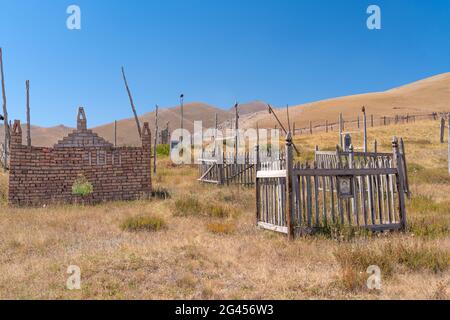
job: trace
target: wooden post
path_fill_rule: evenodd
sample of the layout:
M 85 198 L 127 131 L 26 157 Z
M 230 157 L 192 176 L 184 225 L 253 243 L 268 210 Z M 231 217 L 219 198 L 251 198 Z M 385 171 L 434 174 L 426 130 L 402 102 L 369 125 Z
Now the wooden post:
M 449 112 L 447 121 L 448 127 L 448 170 L 450 174 L 450 114 Z
M 117 122 L 115 119 L 114 124 L 114 147 L 117 147 Z
M 326 133 L 328 133 L 329 129 L 328 124 L 328 120 L 326 120 Z
M 397 169 L 398 173 L 398 179 L 396 179 L 397 188 L 398 192 L 398 197 L 399 199 L 398 206 L 402 228 L 402 230 L 406 230 L 407 226 L 406 218 L 405 203 L 404 195 L 405 191 L 404 184 L 404 175 L 401 157 L 398 146 L 398 140 L 395 136 L 392 143 L 393 150 L 394 164 Z
M 404 185 L 407 196 L 409 199 L 411 196 L 409 186 L 408 169 L 406 159 L 406 153 L 403 138 L 400 138 L 399 149 L 399 151 L 401 156 L 403 173 L 404 177 Z
M 374 143 L 374 153 L 377 153 L 378 152 L 377 147 L 377 140 L 375 140 Z
M 257 226 L 260 219 L 260 206 L 261 198 L 260 200 L 261 194 L 259 180 L 257 177 L 257 174 L 260 169 L 260 156 L 259 151 L 260 153 L 259 138 L 259 131 L 258 122 L 257 125 L 257 139 L 255 147 L 256 158 L 255 169 L 255 178 L 256 198 L 256 224 Z
M 363 116 L 363 122 L 364 138 L 363 137 L 364 141 L 363 144 L 364 152 L 368 152 L 367 134 L 367 124 L 366 111 L 365 107 L 362 108 Z
M 30 107 L 29 88 L 30 88 L 29 84 L 29 80 L 26 80 L 26 106 L 27 124 L 27 146 L 30 147 L 31 147 L 31 128 L 30 111 Z
M 237 164 L 238 148 L 238 138 L 239 122 L 238 105 L 237 101 L 234 107 L 235 109 L 235 146 L 235 164 Z
M 122 67 L 122 72 L 123 78 L 125 85 L 129 98 L 132 110 L 135 120 L 139 136 L 140 139 L 142 136 L 140 123 L 138 118 L 133 100 L 128 84 L 125 74 L 123 65 Z
M 10 141 L 10 129 L 8 120 L 7 103 L 6 93 L 5 86 L 5 81 L 3 63 L 2 53 L 2 49 L 0 46 L 0 70 L 1 80 L 2 90 L 3 106 L 4 128 L 5 133 L 4 136 L 4 169 L 7 169 L 8 157 L 8 153 Z
M 444 143 L 445 124 L 445 120 L 444 116 L 441 117 L 440 126 L 440 143 Z
M 157 157 L 157 148 L 158 140 L 157 142 L 158 136 L 158 111 L 159 107 L 160 106 L 156 105 L 155 118 L 155 133 L 154 142 L 153 167 L 153 171 L 156 175 L 157 169 L 157 161 L 156 163 Z
M 374 127 L 374 117 L 372 113 L 371 116 L 371 127 Z
M 179 138 L 179 142 L 182 142 L 183 138 L 183 134 L 184 116 L 184 94 L 181 94 L 180 97 L 180 122 L 181 136 Z
M 293 212 L 293 201 L 292 178 L 293 160 L 292 145 L 292 138 L 290 133 L 288 132 L 286 139 L 286 211 L 285 209 L 286 215 L 286 221 L 288 229 L 288 238 L 293 241 L 294 238 Z
M 293 127 L 292 134 L 295 138 L 296 133 L 295 124 L 295 122 L 293 122 Z
M 339 118 L 339 145 L 342 150 L 343 147 L 342 135 L 343 131 L 343 118 L 342 113 L 340 113 Z
M 217 151 L 217 141 L 218 125 L 218 115 L 219 114 L 215 113 L 215 123 L 214 140 L 214 157 L 216 157 Z
M 360 129 L 360 117 L 358 114 L 357 119 L 357 128 Z
M 312 121 L 309 122 L 310 130 L 310 134 L 314 133 L 313 132 L 312 123 Z

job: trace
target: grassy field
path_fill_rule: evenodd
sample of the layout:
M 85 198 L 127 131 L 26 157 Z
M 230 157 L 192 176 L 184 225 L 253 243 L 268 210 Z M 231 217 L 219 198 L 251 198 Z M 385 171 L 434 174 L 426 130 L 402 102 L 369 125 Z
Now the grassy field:
M 0 299 L 263 299 L 450 299 L 450 176 L 447 171 L 447 144 L 441 145 L 438 140 L 438 122 L 423 122 L 408 126 L 402 125 L 377 128 L 369 131 L 369 140 L 377 138 L 380 151 L 390 151 L 392 136 L 404 137 L 413 198 L 407 202 L 409 230 L 406 234 L 393 233 L 373 235 L 359 235 L 342 231 L 326 236 L 303 238 L 290 242 L 281 235 L 255 228 L 254 189 L 227 188 L 198 184 L 196 168 L 173 166 L 168 159 L 161 160 L 158 173 L 153 179 L 154 186 L 170 191 L 171 199 L 112 203 L 95 206 L 54 206 L 33 209 L 11 208 L 6 205 L 7 176 L 0 173 Z M 299 137 L 296 142 L 302 152 L 302 159 L 312 159 L 315 144 L 322 149 L 333 149 L 337 142 L 337 133 Z M 366 268 L 374 263 L 382 269 L 382 290 L 372 292 L 366 288 Z M 81 267 L 81 290 L 66 290 L 67 268 L 70 264 Z M 354 145 L 361 145 L 360 137 L 354 136 Z

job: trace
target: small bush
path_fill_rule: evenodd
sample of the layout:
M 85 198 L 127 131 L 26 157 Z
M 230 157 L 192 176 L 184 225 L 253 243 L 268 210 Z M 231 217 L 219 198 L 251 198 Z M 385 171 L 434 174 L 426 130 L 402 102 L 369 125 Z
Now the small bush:
M 234 211 L 232 208 L 218 204 L 210 204 L 205 207 L 203 211 L 206 215 L 211 217 L 218 218 L 226 218 L 230 217 L 234 215 Z
M 93 193 L 93 185 L 82 175 L 80 175 L 75 181 L 72 186 L 72 194 L 78 196 L 85 197 Z
M 170 154 L 170 146 L 167 144 L 158 144 L 156 148 L 157 155 L 163 157 L 168 157 Z
M 175 207 L 175 215 L 180 216 L 186 216 L 193 215 L 193 216 L 197 215 L 201 215 L 202 211 L 202 206 L 198 199 L 194 197 L 190 196 L 185 196 L 181 198 L 176 200 L 174 205 Z
M 218 203 L 212 203 L 203 205 L 196 197 L 190 196 L 185 196 L 176 200 L 174 204 L 175 209 L 174 216 L 203 216 L 217 218 L 227 218 L 236 215 L 236 211 L 231 207 L 222 205 Z
M 158 231 L 166 228 L 166 224 L 165 220 L 159 217 L 141 216 L 131 217 L 126 219 L 121 225 L 121 229 L 124 231 Z
M 223 234 L 221 235 L 229 234 L 233 233 L 235 230 L 235 225 L 232 223 L 208 223 L 206 227 L 208 231 L 213 233 L 216 234 Z

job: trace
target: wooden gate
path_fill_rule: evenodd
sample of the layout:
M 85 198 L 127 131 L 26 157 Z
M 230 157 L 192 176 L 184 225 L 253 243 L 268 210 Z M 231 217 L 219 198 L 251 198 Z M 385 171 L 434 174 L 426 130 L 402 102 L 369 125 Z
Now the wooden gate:
M 392 167 L 376 167 L 364 162 L 356 163 L 350 156 L 348 168 L 323 168 L 292 163 L 292 148 L 289 140 L 287 146 L 287 161 L 286 168 L 279 170 L 258 170 L 256 185 L 256 213 L 257 225 L 262 228 L 285 233 L 292 237 L 299 234 L 312 233 L 330 225 L 345 225 L 353 227 L 363 227 L 373 231 L 402 230 L 406 229 L 406 217 L 404 193 L 404 173 L 397 140 L 393 141 Z

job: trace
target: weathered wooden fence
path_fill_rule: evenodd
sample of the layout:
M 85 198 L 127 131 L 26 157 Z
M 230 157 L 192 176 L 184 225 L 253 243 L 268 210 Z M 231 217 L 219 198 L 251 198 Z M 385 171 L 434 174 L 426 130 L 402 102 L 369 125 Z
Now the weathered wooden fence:
M 393 153 L 384 153 L 375 151 L 373 152 L 355 152 L 352 147 L 349 151 L 343 151 L 336 145 L 336 151 L 322 151 L 316 150 L 315 155 L 315 161 L 317 168 L 324 169 L 335 169 L 350 168 L 351 166 L 359 168 L 394 168 L 395 166 Z M 399 150 L 400 164 L 404 173 L 404 179 L 403 184 L 405 193 L 410 197 L 410 191 L 408 178 L 408 174 L 405 149 L 403 139 L 400 139 L 399 144 Z
M 246 152 L 238 153 L 237 156 L 233 153 L 224 153 L 221 160 L 214 159 L 213 155 L 206 156 L 205 154 L 199 160 L 198 168 L 199 172 L 199 182 L 209 183 L 221 185 L 241 185 L 249 187 L 254 185 L 256 180 L 256 164 L 260 163 L 261 153 L 254 152 Z M 284 158 L 284 152 L 277 153 L 275 163 L 281 163 Z M 271 153 L 264 153 L 265 157 L 270 157 Z
M 348 167 L 322 168 L 298 164 L 293 164 L 291 140 L 288 135 L 286 154 L 287 152 L 285 168 L 270 170 L 261 168 L 257 171 L 256 188 L 256 215 L 257 225 L 262 228 L 288 234 L 290 238 L 300 234 L 311 233 L 330 225 L 346 225 L 356 227 L 363 227 L 374 231 L 395 230 L 404 230 L 406 226 L 406 217 L 404 193 L 404 174 L 401 156 L 397 140 L 393 140 L 392 166 L 374 167 L 364 162 L 355 162 L 351 155 Z

